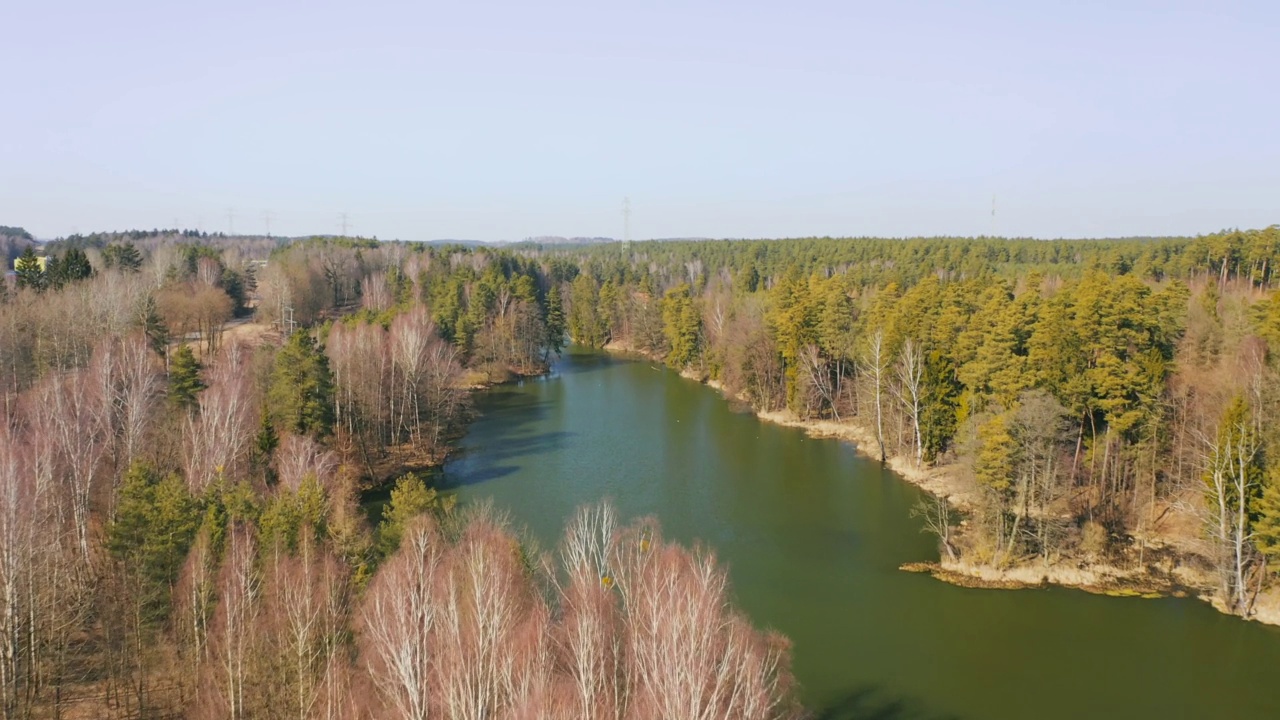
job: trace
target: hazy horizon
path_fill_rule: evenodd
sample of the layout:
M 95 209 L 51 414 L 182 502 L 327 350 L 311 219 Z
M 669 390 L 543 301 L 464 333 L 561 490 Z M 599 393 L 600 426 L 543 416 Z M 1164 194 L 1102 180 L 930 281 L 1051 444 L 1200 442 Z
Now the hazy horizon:
M 544 235 L 623 237 L 622 198 L 631 198 L 631 238 L 993 235 L 1045 238 L 1192 235 L 1280 222 L 1280 142 L 1274 132 L 1280 71 L 1272 53 L 1280 16 L 1274 3 L 1130 2 L 1031 7 L 1017 3 L 904 3 L 888 6 L 828 2 L 711 4 L 665 3 L 627 9 L 588 3 L 449 5 L 320 3 L 298 7 L 235 0 L 209 7 L 154 2 L 18 4 L 1 10 L 10 61 L 0 68 L 9 110 L 0 117 L 0 224 L 22 225 L 40 238 L 115 229 L 174 227 L 247 234 L 301 235 L 338 233 L 345 213 L 349 233 L 385 239 L 511 241 Z

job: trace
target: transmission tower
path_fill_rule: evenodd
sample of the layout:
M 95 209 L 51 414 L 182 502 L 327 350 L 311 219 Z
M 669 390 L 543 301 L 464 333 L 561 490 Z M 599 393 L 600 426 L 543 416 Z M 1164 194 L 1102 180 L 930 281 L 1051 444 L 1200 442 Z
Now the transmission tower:
M 349 224 L 348 213 L 343 212 L 339 214 L 341 233 L 341 237 L 348 237 Z
M 268 210 L 263 212 L 263 217 L 266 233 L 266 235 L 269 239 L 271 236 L 271 225 L 273 217 L 272 212 Z
M 230 236 L 234 235 L 234 217 L 235 213 L 234 208 L 229 207 L 226 211 L 226 215 L 228 224 L 228 228 L 227 235 Z

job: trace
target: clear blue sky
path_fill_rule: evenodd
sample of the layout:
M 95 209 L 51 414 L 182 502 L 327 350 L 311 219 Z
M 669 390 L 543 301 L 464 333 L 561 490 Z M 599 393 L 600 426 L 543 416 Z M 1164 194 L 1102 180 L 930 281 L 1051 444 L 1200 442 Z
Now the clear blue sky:
M 14 0 L 1 4 L 0 224 L 22 224 L 41 237 L 103 229 L 178 225 L 226 232 L 230 207 L 236 232 L 262 232 L 267 210 L 276 235 L 335 231 L 344 210 L 354 232 L 386 238 L 503 240 L 543 234 L 622 236 L 622 197 L 632 199 L 632 237 L 979 234 L 992 231 L 991 200 L 996 195 L 995 232 L 1043 237 L 1205 232 L 1280 223 L 1280 2 L 815 2 L 804 0 L 689 2 L 275 2 L 271 0 L 192 2 Z

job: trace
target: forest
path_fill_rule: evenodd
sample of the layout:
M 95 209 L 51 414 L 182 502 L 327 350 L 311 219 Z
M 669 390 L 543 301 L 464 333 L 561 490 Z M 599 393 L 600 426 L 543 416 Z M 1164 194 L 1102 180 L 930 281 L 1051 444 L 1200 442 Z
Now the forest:
M 597 246 L 550 257 L 571 259 L 581 270 L 569 286 L 569 330 L 580 343 L 629 347 L 712 381 L 759 412 L 856 424 L 870 434 L 873 454 L 921 471 L 942 468 L 952 477 L 953 503 L 942 497 L 918 509 L 951 567 L 996 569 L 1033 565 L 1104 566 L 1195 589 L 1209 581 L 1214 602 L 1227 611 L 1250 617 L 1280 570 L 1280 463 L 1268 460 L 1280 452 L 1277 368 L 1280 364 L 1280 307 L 1273 290 L 1280 226 L 1189 238 L 1058 241 L 978 239 L 730 241 Z
M 443 247 L 348 238 L 290 240 L 209 236 L 189 231 L 110 233 L 64 239 L 18 256 L 19 269 L 0 297 L 0 717 L 296 717 L 300 718 L 799 717 L 785 638 L 754 627 L 732 604 L 732 591 L 711 550 L 670 544 L 653 519 L 625 520 L 606 506 L 582 507 L 556 549 L 543 551 L 497 509 L 458 505 L 436 486 L 437 470 L 471 415 L 468 389 L 546 372 L 566 343 L 639 352 L 721 386 L 733 400 L 803 420 L 855 423 L 869 431 L 877 458 L 951 472 L 963 491 L 919 508 L 950 563 L 989 567 L 1108 563 L 1204 583 L 1223 609 L 1246 616 L 1275 590 L 1280 563 L 1279 383 L 1280 308 L 1273 291 L 1280 226 L 1186 238 L 1053 241 L 957 238 L 651 242 L 501 247 Z M 365 499 L 389 491 L 385 507 L 371 513 Z
M 56 243 L 24 251 L 0 303 L 0 717 L 418 718 L 727 716 L 770 719 L 797 715 L 785 639 L 757 629 L 732 606 L 726 575 L 708 548 L 685 549 L 664 540 L 653 520 L 624 521 L 606 506 L 583 507 L 557 548 L 544 552 L 500 512 L 485 506 L 460 506 L 435 488 L 435 470 L 470 416 L 469 388 L 545 371 L 566 337 L 561 287 L 573 266 L 511 254 L 321 238 L 297 242 L 167 232 L 106 234 Z M 367 504 L 369 492 L 387 494 L 386 503 Z

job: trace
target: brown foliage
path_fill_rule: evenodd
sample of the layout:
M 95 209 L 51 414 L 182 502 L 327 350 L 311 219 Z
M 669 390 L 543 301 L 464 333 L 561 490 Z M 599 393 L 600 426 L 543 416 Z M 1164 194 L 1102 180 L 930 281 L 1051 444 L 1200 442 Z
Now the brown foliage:
M 202 492 L 219 477 L 235 480 L 245 476 L 252 439 L 257 425 L 257 415 L 260 407 L 248 369 L 250 358 L 249 350 L 233 344 L 224 349 L 216 361 L 207 388 L 199 395 L 199 410 L 188 418 L 185 435 L 187 451 L 185 461 L 186 478 L 194 494 Z
M 609 508 L 583 509 L 569 529 L 563 549 L 564 581 L 555 585 L 559 612 L 553 614 L 535 573 L 522 560 L 519 546 L 501 525 L 486 515 L 468 524 L 454 543 L 428 518 L 409 529 L 401 548 L 376 576 L 362 611 L 362 652 L 380 707 L 373 716 L 417 719 L 430 717 L 649 718 L 780 718 L 794 715 L 786 645 L 777 635 L 760 633 L 729 606 L 726 576 L 709 553 L 687 551 L 662 541 L 655 523 L 646 520 L 620 532 Z
M 176 339 L 185 340 L 193 333 L 197 333 L 207 354 L 211 354 L 218 349 L 224 323 L 231 319 L 233 311 L 233 301 L 220 287 L 202 282 L 187 282 L 168 286 L 156 294 L 158 310 L 166 325 Z
M 399 456 L 400 465 L 412 466 L 433 458 L 441 449 L 447 429 L 455 423 L 465 398 L 458 386 L 461 372 L 456 349 L 439 338 L 425 308 L 420 306 L 396 316 L 388 331 L 369 323 L 334 325 L 326 346 L 335 383 L 335 428 L 353 442 L 368 475 L 381 478 L 380 468 L 390 456 Z

